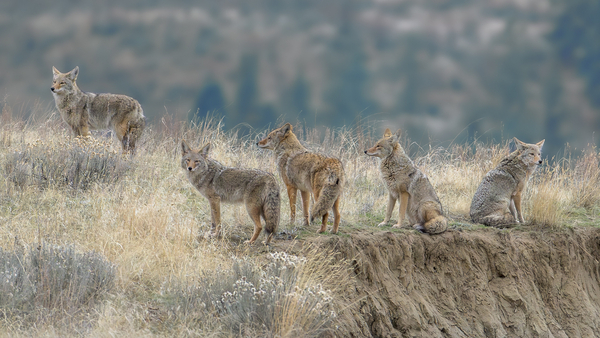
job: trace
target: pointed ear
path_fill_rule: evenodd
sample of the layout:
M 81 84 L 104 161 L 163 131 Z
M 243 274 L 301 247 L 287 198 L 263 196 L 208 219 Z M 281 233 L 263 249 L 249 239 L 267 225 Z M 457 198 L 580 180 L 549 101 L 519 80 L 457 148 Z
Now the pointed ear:
M 79 69 L 77 65 L 73 70 L 68 73 L 71 80 L 74 81 L 76 80 L 79 72 Z
M 293 128 L 291 124 L 290 123 L 286 123 L 283 127 L 280 128 L 280 132 L 282 136 L 284 136 L 289 132 L 293 130 Z
M 386 128 L 384 132 L 384 133 L 383 137 L 386 138 L 391 137 L 392 135 L 391 130 L 388 128 Z
M 58 76 L 60 74 L 60 70 L 59 72 L 54 66 L 52 67 L 53 75 L 54 77 Z
M 203 157 L 207 158 L 211 147 L 211 143 L 209 141 L 205 146 L 204 145 L 200 151 L 200 153 Z
M 540 149 L 540 151 L 541 151 L 545 141 L 545 139 L 541 141 L 536 144 Z
M 393 142 L 399 142 L 400 137 L 401 133 L 401 131 L 399 128 L 395 133 L 390 136 Z
M 518 151 L 519 149 L 519 151 L 523 150 L 526 144 L 523 142 L 519 140 L 515 137 L 514 136 L 513 140 Z
M 182 145 L 182 156 L 185 155 L 191 151 L 191 149 L 188 144 L 187 144 L 185 140 L 182 140 L 181 147 Z

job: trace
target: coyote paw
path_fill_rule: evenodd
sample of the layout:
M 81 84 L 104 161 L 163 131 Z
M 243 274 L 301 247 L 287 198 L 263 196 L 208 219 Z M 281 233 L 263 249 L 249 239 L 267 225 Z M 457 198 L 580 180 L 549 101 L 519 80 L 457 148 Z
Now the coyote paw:
M 245 242 L 244 240 L 244 244 L 248 245 L 252 245 L 254 242 L 255 241 L 247 240 Z
M 385 226 L 389 225 L 387 224 L 389 223 L 384 221 L 378 224 L 379 227 Z

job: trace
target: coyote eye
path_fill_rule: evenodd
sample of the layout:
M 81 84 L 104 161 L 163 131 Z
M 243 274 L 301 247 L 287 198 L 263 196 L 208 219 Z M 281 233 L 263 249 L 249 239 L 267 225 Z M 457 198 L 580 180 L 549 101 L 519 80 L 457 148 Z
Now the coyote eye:
M 63 81 L 61 81 L 60 84 L 62 85 L 67 84 Z

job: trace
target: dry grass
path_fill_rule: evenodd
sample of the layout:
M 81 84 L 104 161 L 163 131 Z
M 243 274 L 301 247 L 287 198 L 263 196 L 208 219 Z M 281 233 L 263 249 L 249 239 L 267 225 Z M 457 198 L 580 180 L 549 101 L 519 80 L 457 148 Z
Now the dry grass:
M 0 317 L 0 336 L 53 336 L 76 335 L 103 336 L 235 336 L 240 334 L 270 336 L 315 336 L 343 323 L 333 320 L 343 306 L 340 295 L 348 280 L 346 265 L 317 250 L 296 259 L 303 262 L 289 267 L 280 256 L 272 256 L 259 245 L 249 247 L 239 244 L 251 235 L 253 227 L 242 204 L 222 206 L 223 240 L 207 241 L 198 238 L 210 227 L 210 209 L 206 200 L 193 189 L 180 166 L 180 142 L 183 137 L 195 148 L 209 141 L 213 144 L 212 156 L 226 165 L 259 168 L 272 172 L 277 169 L 271 152 L 253 146 L 261 135 L 254 134 L 243 136 L 223 131 L 218 120 L 207 119 L 192 128 L 181 125 L 166 116 L 159 124 L 149 127 L 141 140 L 138 152 L 133 159 L 121 157 L 117 141 L 97 132 L 91 140 L 72 139 L 57 115 L 48 114 L 37 121 L 15 119 L 5 106 L 0 134 L 0 247 L 5 251 L 13 248 L 15 237 L 26 246 L 44 245 L 76 248 L 77 252 L 94 252 L 115 266 L 114 286 L 104 300 L 86 308 L 89 319 L 75 331 L 49 322 L 35 326 L 17 323 L 15 317 Z M 387 194 L 380 178 L 377 160 L 363 154 L 380 136 L 369 129 L 309 130 L 296 126 L 295 130 L 308 148 L 336 156 L 344 162 L 348 183 L 342 203 L 342 236 L 346 226 L 375 226 L 382 220 L 387 200 Z M 534 174 L 525 194 L 524 215 L 527 221 L 555 227 L 571 224 L 572 211 L 591 213 L 600 207 L 600 174 L 597 149 L 591 149 L 583 155 L 544 166 Z M 461 223 L 467 222 L 471 199 L 481 179 L 508 151 L 508 144 L 491 145 L 475 144 L 420 150 L 413 159 L 431 179 L 448 215 Z M 276 173 L 283 195 L 280 231 L 301 235 L 297 224 L 289 224 L 289 207 L 281 180 Z M 269 298 L 253 295 L 260 290 L 270 293 Z M 234 297 L 241 302 L 223 302 L 224 297 Z M 315 233 L 318 227 L 312 226 L 306 232 Z
M 12 330 L 35 325 L 44 326 L 49 324 L 75 333 L 83 330 L 95 321 L 94 308 L 113 287 L 115 276 L 115 266 L 99 254 L 94 252 L 80 253 L 70 246 L 63 247 L 44 244 L 26 249 L 17 241 L 14 251 L 5 251 L 0 248 L 0 308 Z

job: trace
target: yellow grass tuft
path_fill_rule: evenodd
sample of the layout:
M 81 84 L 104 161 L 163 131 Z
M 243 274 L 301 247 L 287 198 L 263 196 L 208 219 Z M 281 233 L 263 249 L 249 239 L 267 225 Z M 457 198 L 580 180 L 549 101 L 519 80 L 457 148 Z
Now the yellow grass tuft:
M 558 165 L 551 167 L 547 166 L 538 171 L 535 176 L 529 183 L 525 194 L 530 197 L 526 200 L 525 207 L 525 212 L 527 212 L 529 222 L 533 224 L 537 224 L 545 226 L 557 226 L 563 223 L 566 215 L 569 200 L 571 196 L 565 183 L 564 168 Z
M 351 280 L 348 262 L 336 260 L 335 253 L 312 246 L 305 251 L 306 261 L 298 268 L 296 285 L 291 285 L 287 295 L 281 305 L 281 311 L 278 311 L 275 321 L 275 333 L 282 337 L 293 337 L 304 334 L 308 336 L 316 336 L 327 327 L 330 322 L 336 320 L 343 305 L 340 300 L 335 300 L 334 295 L 343 293 L 347 288 L 351 287 Z

